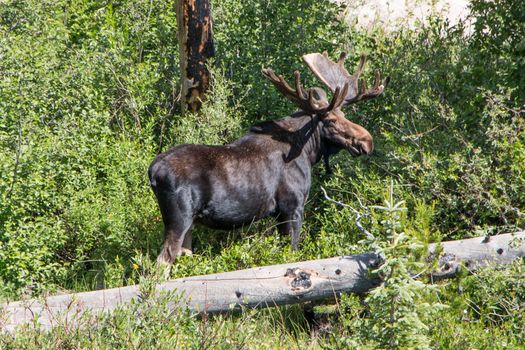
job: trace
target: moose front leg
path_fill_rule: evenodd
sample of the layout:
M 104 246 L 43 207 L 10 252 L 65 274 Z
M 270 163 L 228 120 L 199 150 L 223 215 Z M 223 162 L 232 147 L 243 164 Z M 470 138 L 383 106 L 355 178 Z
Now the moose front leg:
M 330 165 L 329 160 L 329 155 L 328 153 L 324 153 L 323 156 L 323 161 L 325 169 L 327 175 L 329 175 L 333 174 L 333 171 Z
M 191 227 L 189 231 L 185 234 L 182 246 L 182 255 L 189 256 L 193 255 L 192 254 L 192 236 Z
M 278 225 L 278 229 L 281 234 L 291 234 L 291 240 L 292 250 L 297 250 L 299 245 L 300 239 L 300 233 L 302 225 L 303 217 L 303 207 L 298 207 L 288 213 L 283 213 L 279 218 L 280 222 Z

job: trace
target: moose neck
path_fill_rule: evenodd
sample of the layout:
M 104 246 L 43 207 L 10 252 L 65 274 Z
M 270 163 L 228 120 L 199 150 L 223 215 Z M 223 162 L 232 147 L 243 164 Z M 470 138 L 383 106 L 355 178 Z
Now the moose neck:
M 322 142 L 321 135 L 322 124 L 317 116 L 311 116 L 305 115 L 305 118 L 310 118 L 312 122 L 309 122 L 310 130 L 306 137 L 307 137 L 306 142 L 304 146 L 304 153 L 308 158 L 312 166 L 320 161 L 322 156 L 323 146 Z
M 319 162 L 323 154 L 324 146 L 322 140 L 322 124 L 317 116 L 313 116 L 301 111 L 299 111 L 286 118 L 275 120 L 261 122 L 251 127 L 250 132 L 257 134 L 264 134 L 281 143 L 286 148 L 282 150 L 285 152 L 284 161 L 290 162 L 298 158 L 301 158 L 309 162 L 311 166 Z
M 307 159 L 312 166 L 320 161 L 322 154 L 322 150 L 321 131 L 322 125 L 320 122 L 319 117 L 310 115 L 300 111 L 288 117 L 275 122 L 288 131 L 287 143 L 290 145 L 289 152 L 285 160 L 290 161 L 298 157 L 302 157 Z

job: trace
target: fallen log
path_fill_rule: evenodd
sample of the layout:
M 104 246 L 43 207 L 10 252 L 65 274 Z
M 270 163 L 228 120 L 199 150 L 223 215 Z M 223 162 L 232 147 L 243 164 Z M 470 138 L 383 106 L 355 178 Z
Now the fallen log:
M 208 275 L 183 278 L 160 283 L 156 287 L 156 292 L 177 291 L 182 297 L 181 301 L 196 313 L 216 313 L 233 311 L 245 308 L 260 308 L 311 301 L 333 299 L 343 293 L 364 293 L 378 285 L 381 281 L 370 276 L 368 269 L 379 266 L 381 259 L 375 253 L 366 253 L 357 255 L 290 263 Z M 54 296 L 39 300 L 32 300 L 7 303 L 0 306 L 0 330 L 12 332 L 19 325 L 33 322 L 36 318 L 43 329 L 49 329 L 65 320 L 72 322 L 86 312 L 95 313 L 108 312 L 128 304 L 133 300 L 140 300 L 139 285 L 103 290 Z M 457 274 L 462 265 L 471 270 L 493 264 L 500 265 L 509 263 L 516 259 L 525 257 L 525 231 L 516 233 L 446 242 L 441 243 L 442 250 L 436 245 L 430 245 L 429 250 L 432 255 L 440 250 L 439 268 L 431 275 L 437 278 L 450 278 Z

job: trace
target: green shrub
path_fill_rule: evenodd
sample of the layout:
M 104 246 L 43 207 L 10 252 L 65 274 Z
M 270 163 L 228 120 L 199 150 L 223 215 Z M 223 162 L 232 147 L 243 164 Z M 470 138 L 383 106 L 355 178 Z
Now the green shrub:
M 302 55 L 312 52 L 335 51 L 345 40 L 345 36 L 348 32 L 343 23 L 337 20 L 341 15 L 342 8 L 327 0 L 301 0 L 292 2 L 269 0 L 242 1 L 238 0 L 222 0 L 213 2 L 217 62 L 225 71 L 226 77 L 235 83 L 235 96 L 243 96 L 247 102 L 244 106 L 250 116 L 250 121 L 261 119 L 278 118 L 289 114 L 295 107 L 282 98 L 277 91 L 265 83 L 260 70 L 265 67 L 271 67 L 281 74 L 289 77 L 297 69 L 305 71 L 304 66 L 301 62 Z M 310 78 L 309 82 L 315 81 Z
M 155 250 L 158 244 L 159 216 L 145 176 L 147 167 L 157 149 L 156 127 L 159 116 L 169 114 L 173 104 L 173 78 L 167 79 L 174 71 L 176 57 L 173 53 L 174 14 L 167 2 L 138 1 L 103 4 L 95 1 L 67 2 L 27 1 L 8 1 L 0 6 L 0 90 L 2 98 L 0 102 L 0 283 L 3 294 L 19 293 L 24 289 L 35 292 L 58 283 L 67 287 L 72 276 L 81 276 L 98 267 L 96 261 L 108 259 L 112 262 L 116 255 L 128 256 L 136 249 Z
M 432 207 L 421 206 L 413 219 L 408 219 L 404 201 L 396 202 L 394 198 L 394 187 L 392 182 L 390 188 L 387 192 L 382 206 L 374 206 L 371 214 L 375 229 L 370 232 L 362 242 L 368 251 L 374 251 L 382 260 L 381 266 L 371 272 L 382 280 L 381 285 L 371 291 L 364 300 L 365 307 L 361 316 L 355 314 L 355 301 L 351 298 L 343 298 L 343 316 L 347 318 L 344 322 L 350 331 L 357 332 L 358 338 L 343 337 L 340 342 L 346 342 L 347 346 L 396 349 L 431 349 L 428 323 L 444 305 L 432 300 L 436 294 L 436 288 L 414 278 L 415 275 L 421 276 L 430 271 L 432 266 L 426 259 L 428 238 L 421 233 L 430 233 L 429 219 L 432 215 Z M 419 227 L 411 227 L 415 221 Z

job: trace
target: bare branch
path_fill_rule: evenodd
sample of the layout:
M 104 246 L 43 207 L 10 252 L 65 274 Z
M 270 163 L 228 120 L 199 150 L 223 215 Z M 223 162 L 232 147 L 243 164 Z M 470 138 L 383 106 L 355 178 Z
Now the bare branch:
M 355 222 L 358 229 L 366 235 L 368 239 L 374 239 L 374 236 L 367 230 L 363 227 L 360 221 L 365 217 L 369 216 L 368 212 L 364 214 L 360 212 L 351 206 L 347 204 L 337 201 L 329 197 L 325 189 L 321 185 L 321 189 L 323 192 L 325 199 L 338 205 L 341 206 L 348 208 L 356 215 L 356 219 Z M 360 200 L 359 201 L 362 208 L 367 208 L 362 205 L 362 204 Z

